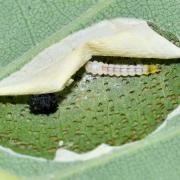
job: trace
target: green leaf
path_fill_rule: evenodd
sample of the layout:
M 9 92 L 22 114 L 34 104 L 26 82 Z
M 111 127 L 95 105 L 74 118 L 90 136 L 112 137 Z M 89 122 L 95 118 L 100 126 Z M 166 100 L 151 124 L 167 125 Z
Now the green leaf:
M 75 77 L 75 83 L 58 95 L 61 101 L 58 111 L 54 114 L 49 116 L 37 116 L 30 113 L 27 103 L 28 96 L 12 97 L 0 97 L 0 144 L 6 147 L 9 147 L 18 152 L 35 156 L 53 158 L 58 146 L 60 140 L 64 140 L 64 147 L 77 152 L 84 152 L 95 148 L 98 144 L 105 143 L 112 145 L 119 145 L 144 138 L 146 136 L 160 125 L 170 111 L 179 105 L 179 92 L 178 85 L 180 74 L 179 60 L 175 60 L 170 63 L 165 64 L 161 61 L 161 73 L 150 76 L 121 78 L 113 77 L 93 77 L 85 73 L 83 68 Z M 0 22 L 1 26 L 0 31 L 0 79 L 20 68 L 30 60 L 43 49 L 67 36 L 72 32 L 79 30 L 101 20 L 116 17 L 131 17 L 142 18 L 150 21 L 176 36 L 180 36 L 179 13 L 180 5 L 178 0 L 173 1 L 165 0 L 161 1 L 157 0 L 153 1 L 140 0 L 136 1 L 124 0 L 106 0 L 92 1 L 86 0 L 64 1 L 57 0 L 51 1 L 43 1 L 37 0 L 32 2 L 23 0 L 8 0 L 4 1 L 0 1 Z M 179 125 L 176 123 L 175 129 L 166 131 L 155 138 L 147 138 L 146 143 L 138 143 L 132 148 L 110 155 L 105 158 L 79 163 L 71 164 L 57 163 L 50 161 L 37 161 L 33 159 L 20 158 L 1 152 L 0 167 L 6 170 L 18 175 L 43 177 L 47 174 L 47 178 L 55 174 L 55 177 L 63 176 L 62 177 L 87 179 L 93 174 L 96 179 L 108 178 L 113 174 L 112 178 L 116 179 L 120 176 L 124 179 L 162 179 L 178 179 L 180 170 L 178 169 L 179 165 L 178 153 L 179 145 Z M 101 57 L 97 57 L 105 61 L 109 61 L 109 58 Z M 120 60 L 125 61 L 122 58 L 113 59 L 114 63 Z M 152 62 L 160 63 L 158 60 L 152 60 Z M 142 62 L 138 59 L 135 59 L 136 62 Z M 135 167 L 138 167 L 135 172 Z
M 12 175 L 6 172 L 2 171 L 0 171 L 0 179 L 13 180 L 19 180 L 23 178 L 21 178 L 16 176 L 12 176 Z
M 123 146 L 119 150 L 112 153 L 108 155 L 104 155 L 98 158 L 87 161 L 82 162 L 64 163 L 59 163 L 42 159 L 34 159 L 30 157 L 20 157 L 13 153 L 9 151 L 1 149 L 0 154 L 1 157 L 0 166 L 7 171 L 8 171 L 21 177 L 29 177 L 35 179 L 121 179 L 137 179 L 141 180 L 146 179 L 169 179 L 178 180 L 180 176 L 180 165 L 179 167 L 180 155 L 179 151 L 180 145 L 180 107 L 166 119 L 165 124 L 154 133 L 148 136 L 143 140 Z M 12 163 L 17 165 L 13 167 Z

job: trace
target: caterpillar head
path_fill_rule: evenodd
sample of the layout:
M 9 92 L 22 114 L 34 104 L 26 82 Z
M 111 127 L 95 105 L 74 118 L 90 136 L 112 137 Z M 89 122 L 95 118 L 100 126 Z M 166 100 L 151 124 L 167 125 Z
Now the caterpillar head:
M 148 65 L 148 74 L 154 74 L 155 73 L 160 72 L 160 69 L 158 65 L 155 65 L 151 64 L 153 65 Z

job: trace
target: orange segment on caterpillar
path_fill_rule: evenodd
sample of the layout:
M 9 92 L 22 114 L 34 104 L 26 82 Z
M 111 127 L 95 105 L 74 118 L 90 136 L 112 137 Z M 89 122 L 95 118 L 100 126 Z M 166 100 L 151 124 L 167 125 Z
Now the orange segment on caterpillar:
M 118 76 L 124 76 L 147 75 L 156 73 L 160 71 L 158 67 L 158 65 L 144 65 L 140 64 L 136 65 L 120 65 L 108 64 L 100 62 L 95 61 L 91 61 L 86 64 L 85 68 L 88 73 L 96 74 L 100 75 L 105 74 L 103 75 Z

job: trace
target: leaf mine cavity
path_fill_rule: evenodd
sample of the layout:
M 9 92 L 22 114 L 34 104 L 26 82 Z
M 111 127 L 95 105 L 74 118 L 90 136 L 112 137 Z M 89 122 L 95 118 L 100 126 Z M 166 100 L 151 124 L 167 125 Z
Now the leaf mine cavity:
M 102 21 L 92 26 L 74 33 L 68 36 L 61 41 L 52 45 L 41 52 L 28 63 L 18 71 L 12 74 L 0 81 L 0 95 L 13 95 L 36 94 L 40 94 L 56 92 L 63 90 L 68 83 L 72 75 L 76 73 L 93 55 L 100 56 L 115 56 L 126 57 L 149 58 L 167 59 L 178 58 L 180 57 L 180 48 L 150 28 L 147 22 L 143 20 L 124 18 L 119 18 L 115 19 Z

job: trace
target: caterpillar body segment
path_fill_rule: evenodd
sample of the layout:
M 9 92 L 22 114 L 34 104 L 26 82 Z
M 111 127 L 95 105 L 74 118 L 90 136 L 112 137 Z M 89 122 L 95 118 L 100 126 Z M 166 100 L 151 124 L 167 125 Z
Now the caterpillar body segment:
M 119 76 L 134 76 L 138 75 L 138 76 L 142 75 L 146 75 L 153 74 L 159 72 L 159 69 L 157 65 L 144 65 L 140 64 L 136 65 L 120 65 L 108 64 L 100 62 L 94 61 L 90 61 L 86 64 L 85 68 L 88 73 L 91 73 L 95 75 L 95 74 L 102 75 Z

